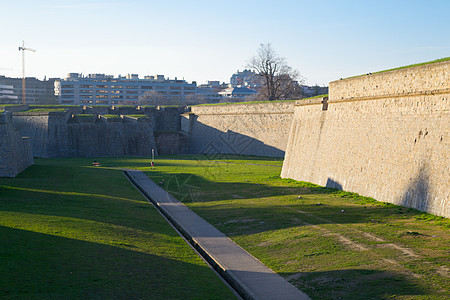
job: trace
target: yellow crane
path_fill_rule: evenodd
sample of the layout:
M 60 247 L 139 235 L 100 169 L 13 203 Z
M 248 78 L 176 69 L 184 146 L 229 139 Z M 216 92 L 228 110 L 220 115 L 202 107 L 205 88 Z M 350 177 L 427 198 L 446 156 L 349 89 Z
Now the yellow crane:
M 22 82 L 22 100 L 23 104 L 26 104 L 26 100 L 25 85 L 25 51 L 37 52 L 35 51 L 37 50 L 25 47 L 25 44 L 23 40 L 22 42 L 22 46 L 19 46 L 19 51 L 22 51 L 22 71 L 23 75 Z

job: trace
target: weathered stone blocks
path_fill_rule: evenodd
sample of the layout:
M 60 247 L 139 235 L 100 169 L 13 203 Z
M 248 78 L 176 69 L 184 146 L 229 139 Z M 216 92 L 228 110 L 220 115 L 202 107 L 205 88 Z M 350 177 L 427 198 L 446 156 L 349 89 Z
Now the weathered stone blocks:
M 0 177 L 14 177 L 29 166 L 33 164 L 33 158 L 31 148 L 28 137 L 23 137 L 13 127 L 11 119 L 11 112 L 5 112 L 0 114 Z
M 294 102 L 288 102 L 276 103 L 269 102 L 258 104 L 243 104 L 204 106 L 193 106 L 190 114 L 183 115 L 182 126 L 183 130 L 189 133 L 190 139 L 190 152 L 210 154 L 220 153 L 253 155 L 283 157 L 286 146 L 294 107 Z
M 324 111 L 319 102 L 304 106 L 300 101 L 295 108 L 286 154 L 281 176 L 351 191 L 383 201 L 414 208 L 450 218 L 450 170 L 449 166 L 450 96 L 450 61 L 413 68 L 348 79 L 330 83 L 330 98 L 328 109 Z

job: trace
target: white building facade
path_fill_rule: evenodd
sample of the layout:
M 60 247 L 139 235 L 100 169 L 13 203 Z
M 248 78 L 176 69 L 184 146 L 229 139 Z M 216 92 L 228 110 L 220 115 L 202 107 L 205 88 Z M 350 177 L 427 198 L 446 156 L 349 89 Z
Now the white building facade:
M 182 103 L 188 98 L 195 97 L 196 83 L 188 83 L 184 80 L 171 79 L 166 79 L 163 75 L 151 76 L 146 76 L 140 80 L 137 74 L 129 74 L 123 77 L 121 76 L 115 78 L 111 75 L 97 74 L 91 74 L 85 77 L 77 73 L 69 73 L 67 78 L 55 82 L 55 93 L 60 104 L 81 105 L 126 105 L 151 104 L 152 99 L 165 99 L 169 103 Z
M 12 85 L 1 85 L 0 83 L 0 103 L 4 104 L 9 103 L 14 103 L 12 104 L 18 103 L 18 96 L 14 94 L 14 86 Z

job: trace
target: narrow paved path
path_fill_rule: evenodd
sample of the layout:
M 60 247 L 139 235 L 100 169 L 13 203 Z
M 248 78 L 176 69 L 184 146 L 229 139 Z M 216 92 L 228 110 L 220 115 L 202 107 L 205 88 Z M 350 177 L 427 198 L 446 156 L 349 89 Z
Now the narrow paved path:
M 307 295 L 300 291 L 280 276 L 272 271 L 210 224 L 153 182 L 142 171 L 130 170 L 124 171 L 128 177 L 143 193 L 166 217 L 222 276 L 244 299 L 310 299 Z

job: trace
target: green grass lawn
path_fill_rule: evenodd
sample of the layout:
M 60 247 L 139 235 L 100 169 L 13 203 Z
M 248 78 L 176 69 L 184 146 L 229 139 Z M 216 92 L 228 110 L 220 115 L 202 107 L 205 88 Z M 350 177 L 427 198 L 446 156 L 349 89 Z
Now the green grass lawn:
M 268 266 L 315 299 L 440 299 L 449 298 L 450 220 L 434 216 L 411 209 L 380 202 L 355 194 L 317 186 L 309 183 L 279 178 L 282 162 L 278 159 L 218 155 L 210 156 L 159 157 L 154 170 L 149 167 L 150 159 L 101 159 L 105 167 L 130 167 L 140 169 L 156 182 L 165 181 L 164 187 L 180 200 Z
M 0 298 L 5 299 L 212 299 L 227 299 L 234 298 L 233 294 L 159 214 L 128 181 L 121 171 L 91 166 L 92 159 L 36 159 L 34 164 L 14 179 L 0 177 Z

